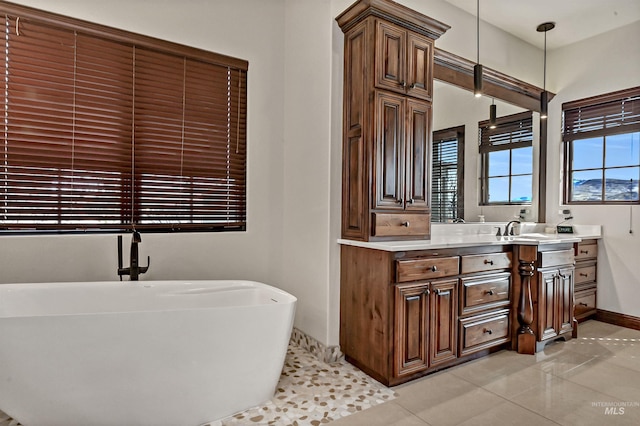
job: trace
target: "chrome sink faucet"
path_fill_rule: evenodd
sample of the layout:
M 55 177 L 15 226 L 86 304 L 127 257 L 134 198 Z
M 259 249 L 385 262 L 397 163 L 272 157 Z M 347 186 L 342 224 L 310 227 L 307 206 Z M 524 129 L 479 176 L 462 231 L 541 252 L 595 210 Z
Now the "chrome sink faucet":
M 122 260 L 122 236 L 118 235 L 118 271 L 117 271 L 121 281 L 123 275 L 129 275 L 131 281 L 137 281 L 140 274 L 146 273 L 150 264 L 150 258 L 148 255 L 147 266 L 143 267 L 139 266 L 139 257 L 138 244 L 141 243 L 141 236 L 139 232 L 134 230 L 132 234 L 130 253 L 130 266 L 123 269 Z
M 514 229 L 512 225 L 514 224 L 518 224 L 522 223 L 518 220 L 512 220 L 506 224 L 504 232 L 504 236 L 514 235 Z

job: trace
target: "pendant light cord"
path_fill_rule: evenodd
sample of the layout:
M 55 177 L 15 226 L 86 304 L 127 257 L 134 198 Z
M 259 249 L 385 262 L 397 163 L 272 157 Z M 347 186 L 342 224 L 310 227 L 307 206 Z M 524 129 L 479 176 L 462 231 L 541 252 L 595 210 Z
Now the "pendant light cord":
M 479 38 L 479 20 L 480 22 L 479 15 L 479 6 L 480 0 L 477 0 L 477 64 L 479 64 L 479 51 L 480 47 Z
M 547 51 L 547 31 L 545 31 L 544 34 L 544 61 L 543 80 L 543 91 L 546 91 L 546 71 Z

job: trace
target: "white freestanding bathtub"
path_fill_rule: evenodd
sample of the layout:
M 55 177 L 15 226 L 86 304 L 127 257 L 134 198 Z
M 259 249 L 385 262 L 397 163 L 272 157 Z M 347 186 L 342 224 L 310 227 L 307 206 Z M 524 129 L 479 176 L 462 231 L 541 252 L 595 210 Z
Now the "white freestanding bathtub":
M 135 282 L 116 282 L 17 284 L 0 285 L 0 409 L 26 426 L 113 425 L 198 425 L 216 420 L 267 401 L 273 396 L 282 368 L 292 328 L 296 298 L 285 292 L 264 284 L 246 281 L 139 281 Z

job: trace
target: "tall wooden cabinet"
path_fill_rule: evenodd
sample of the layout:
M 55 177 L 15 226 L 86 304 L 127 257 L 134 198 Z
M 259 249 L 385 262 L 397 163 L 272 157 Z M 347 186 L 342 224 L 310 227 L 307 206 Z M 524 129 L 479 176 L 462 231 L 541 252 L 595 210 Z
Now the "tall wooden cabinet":
M 353 5 L 336 19 L 345 34 L 344 65 L 342 237 L 364 241 L 392 239 L 430 238 L 430 166 L 431 104 L 433 77 L 433 59 L 434 41 L 447 30 L 448 26 L 389 0 L 361 0 Z

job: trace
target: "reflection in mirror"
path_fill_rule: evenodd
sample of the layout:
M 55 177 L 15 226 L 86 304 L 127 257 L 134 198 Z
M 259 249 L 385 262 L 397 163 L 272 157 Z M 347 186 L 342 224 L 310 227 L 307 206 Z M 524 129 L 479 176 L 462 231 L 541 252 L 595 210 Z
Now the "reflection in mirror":
M 452 222 L 459 218 L 467 222 L 478 222 L 482 216 L 488 222 L 502 222 L 511 220 L 525 209 L 525 221 L 537 221 L 537 193 L 538 189 L 537 176 L 538 170 L 537 159 L 539 124 L 538 113 L 533 113 L 533 146 L 521 151 L 497 151 L 490 155 L 503 156 L 502 161 L 489 161 L 493 168 L 488 172 L 489 184 L 494 186 L 485 193 L 492 194 L 487 203 L 483 203 L 483 190 L 481 176 L 482 161 L 479 151 L 479 123 L 489 119 L 489 111 L 492 99 L 488 97 L 475 98 L 470 91 L 434 79 L 433 110 L 434 148 L 432 152 L 432 220 L 438 222 Z M 523 108 L 495 99 L 498 118 L 525 112 Z M 455 156 L 445 156 L 447 147 L 452 155 L 451 139 L 463 137 Z M 512 173 L 504 173 L 509 167 Z

